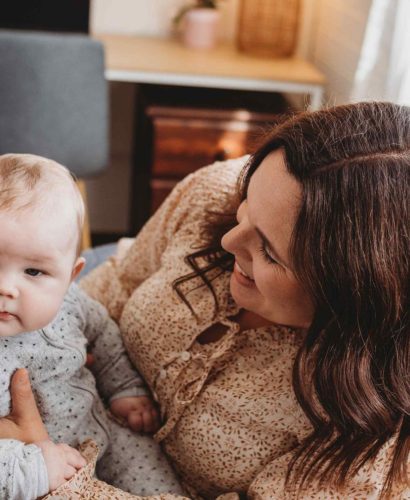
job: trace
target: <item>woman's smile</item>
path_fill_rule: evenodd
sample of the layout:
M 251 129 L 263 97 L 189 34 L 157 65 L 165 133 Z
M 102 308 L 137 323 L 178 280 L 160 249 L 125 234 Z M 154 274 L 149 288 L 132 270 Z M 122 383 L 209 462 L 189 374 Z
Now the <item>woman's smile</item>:
M 248 274 L 242 269 L 238 263 L 239 262 L 235 262 L 233 273 L 233 274 L 235 278 L 239 283 L 240 284 L 249 288 L 253 287 L 256 288 L 256 285 L 254 280 L 248 276 Z

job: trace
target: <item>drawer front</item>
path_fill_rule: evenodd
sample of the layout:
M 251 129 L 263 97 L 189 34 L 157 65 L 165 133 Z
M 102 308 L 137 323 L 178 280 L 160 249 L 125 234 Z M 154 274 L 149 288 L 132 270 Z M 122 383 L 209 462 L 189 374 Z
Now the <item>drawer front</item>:
M 198 169 L 215 161 L 239 157 L 251 151 L 257 139 L 261 136 L 263 129 L 262 125 L 237 121 L 229 121 L 194 119 L 185 119 L 162 117 L 158 117 L 153 120 L 154 144 L 152 174 L 169 178 L 180 178 Z

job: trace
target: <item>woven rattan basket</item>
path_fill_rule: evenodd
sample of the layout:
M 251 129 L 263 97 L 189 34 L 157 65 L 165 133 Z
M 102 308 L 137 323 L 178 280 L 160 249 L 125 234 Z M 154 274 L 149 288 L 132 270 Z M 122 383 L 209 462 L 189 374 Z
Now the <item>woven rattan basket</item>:
M 299 20 L 300 0 L 240 0 L 239 21 L 237 35 L 237 43 L 239 50 L 252 54 L 263 56 L 280 57 L 288 57 L 292 55 L 295 49 Z

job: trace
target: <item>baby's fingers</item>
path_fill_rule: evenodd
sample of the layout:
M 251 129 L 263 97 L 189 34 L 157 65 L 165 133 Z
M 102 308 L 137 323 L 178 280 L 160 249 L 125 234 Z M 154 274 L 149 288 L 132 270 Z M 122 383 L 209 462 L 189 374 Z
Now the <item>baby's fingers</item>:
M 74 467 L 70 465 L 66 464 L 64 471 L 64 479 L 67 480 L 71 479 L 75 474 L 77 471 L 78 470 Z
M 143 425 L 143 431 L 146 433 L 151 433 L 155 431 L 155 420 L 153 416 L 152 409 L 153 408 L 147 408 L 149 409 L 145 409 L 142 413 Z
M 151 411 L 151 413 L 153 421 L 153 431 L 151 432 L 156 432 L 160 427 L 161 426 L 159 414 L 158 410 L 156 408 L 152 408 Z
M 67 464 L 72 467 L 78 470 L 79 469 L 85 466 L 87 462 L 86 461 L 79 451 L 74 448 L 73 448 L 66 444 L 62 444 L 61 447 L 63 448 Z
M 129 413 L 128 418 L 128 424 L 131 430 L 135 432 L 154 433 L 159 427 L 159 419 L 157 410 L 153 408 L 149 407 L 142 410 L 134 411 Z
M 135 432 L 142 432 L 143 430 L 143 419 L 141 414 L 140 411 L 133 411 L 129 413 L 128 418 L 128 425 L 131 430 Z

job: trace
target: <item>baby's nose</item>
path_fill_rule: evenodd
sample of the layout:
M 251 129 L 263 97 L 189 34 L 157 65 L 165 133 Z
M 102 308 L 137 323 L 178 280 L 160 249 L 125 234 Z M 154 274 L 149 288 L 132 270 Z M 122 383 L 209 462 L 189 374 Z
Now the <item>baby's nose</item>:
M 18 297 L 18 290 L 14 283 L 9 279 L 5 277 L 0 277 L 0 296 L 6 297 L 14 299 Z

